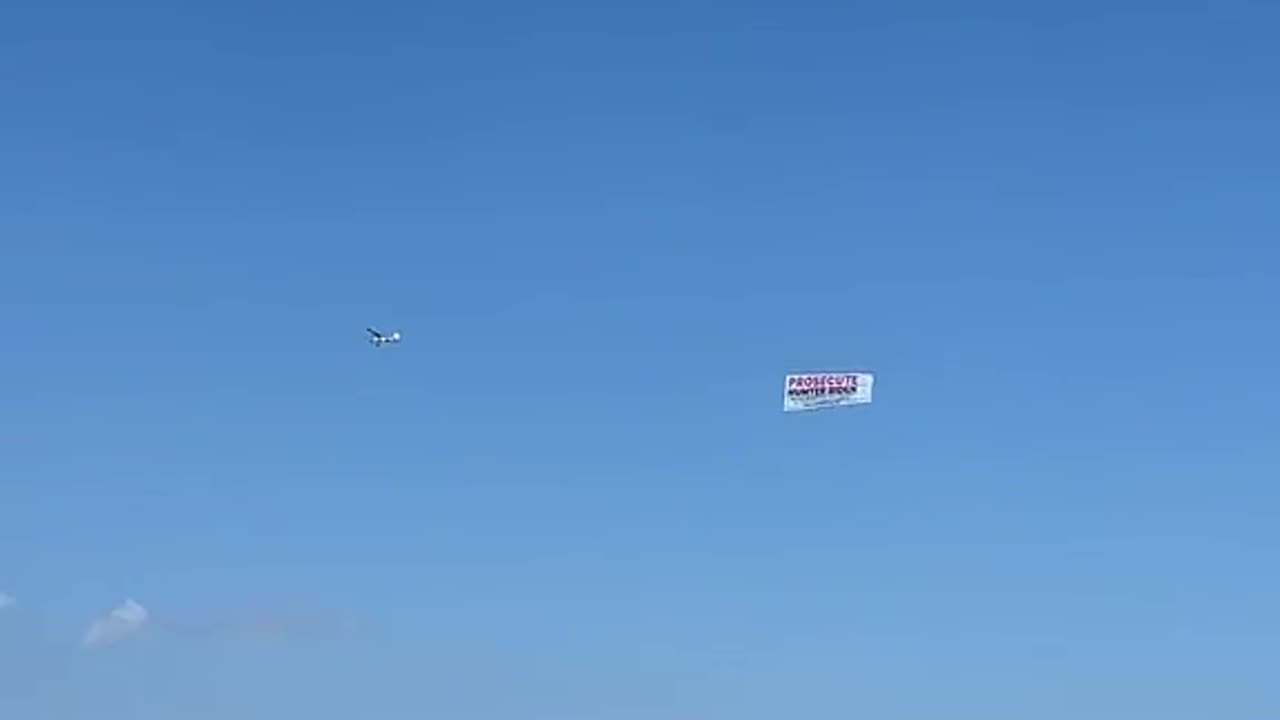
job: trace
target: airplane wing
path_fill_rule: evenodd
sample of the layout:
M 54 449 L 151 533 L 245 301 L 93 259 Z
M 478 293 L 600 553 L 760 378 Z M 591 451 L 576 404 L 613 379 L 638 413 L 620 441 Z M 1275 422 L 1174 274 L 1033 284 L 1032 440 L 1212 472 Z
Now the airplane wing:
M 365 330 L 374 338 L 380 339 L 383 338 L 383 335 L 375 329 L 370 327 Z

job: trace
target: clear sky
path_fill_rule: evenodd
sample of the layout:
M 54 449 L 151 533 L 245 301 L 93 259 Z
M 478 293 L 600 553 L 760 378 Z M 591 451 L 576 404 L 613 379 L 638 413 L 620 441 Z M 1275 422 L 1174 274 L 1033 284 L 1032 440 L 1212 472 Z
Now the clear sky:
M 882 720 L 1273 719 L 1280 713 L 1280 575 L 1278 268 L 1280 4 L 1238 0 L 1023 3 L 541 2 L 13 2 L 0 15 L 0 589 L 18 602 L 0 612 L 0 716 L 29 720 L 648 719 L 876 718 Z M 782 375 L 801 369 L 871 369 L 879 375 L 872 407 L 783 416 Z M 164 622 L 109 648 L 80 648 L 88 623 L 132 597 Z M 224 618 L 339 613 L 344 632 L 306 625 L 266 643 Z M 404 331 L 404 345 L 377 352 L 363 341 L 367 323 Z

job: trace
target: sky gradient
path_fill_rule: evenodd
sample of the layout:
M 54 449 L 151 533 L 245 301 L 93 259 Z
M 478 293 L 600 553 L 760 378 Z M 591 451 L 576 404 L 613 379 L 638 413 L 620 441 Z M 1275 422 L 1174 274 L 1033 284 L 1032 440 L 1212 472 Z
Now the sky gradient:
M 869 717 L 884 720 L 1273 719 L 1280 711 L 1280 577 L 1270 569 L 1280 548 L 1276 309 L 1280 307 L 1278 5 L 1256 2 L 895 3 L 519 3 L 85 2 L 6 3 L 0 18 L 0 341 L 0 590 L 16 601 L 0 611 L 0 716 L 30 720 L 411 719 L 677 720 Z M 874 370 L 873 405 L 797 416 L 780 413 L 787 371 Z M 109 647 L 83 647 L 89 624 L 132 598 L 151 613 L 147 630 Z M 403 345 L 376 351 L 363 341 L 366 324 L 403 331 Z

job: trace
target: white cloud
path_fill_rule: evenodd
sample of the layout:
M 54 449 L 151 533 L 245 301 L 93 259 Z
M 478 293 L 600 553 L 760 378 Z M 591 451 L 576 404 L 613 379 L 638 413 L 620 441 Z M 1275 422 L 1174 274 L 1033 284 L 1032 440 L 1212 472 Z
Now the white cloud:
M 167 615 L 156 616 L 134 600 L 128 600 L 108 614 L 95 620 L 85 634 L 82 643 L 87 650 L 117 643 L 146 629 L 158 631 L 165 635 L 190 638 L 207 637 L 219 637 L 267 640 L 280 640 L 304 636 L 317 636 L 341 633 L 348 629 L 348 624 L 339 613 L 320 611 L 269 611 L 259 610 L 227 616 L 197 620 L 179 618 Z
M 9 595 L 3 592 L 0 592 L 0 610 L 4 610 L 12 607 L 16 605 L 16 599 Z
M 150 619 L 149 610 L 132 600 L 128 600 L 109 614 L 94 621 L 83 638 L 83 646 L 87 648 L 99 647 L 115 643 L 141 630 Z

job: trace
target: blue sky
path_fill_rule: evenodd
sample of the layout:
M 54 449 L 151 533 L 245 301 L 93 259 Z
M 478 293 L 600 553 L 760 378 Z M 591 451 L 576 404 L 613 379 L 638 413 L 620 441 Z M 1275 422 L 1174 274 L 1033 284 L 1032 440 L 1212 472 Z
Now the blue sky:
M 54 2 L 6 5 L 0 25 L 0 373 L 0 589 L 19 601 L 0 613 L 0 717 L 79 718 L 667 718 L 1272 718 L 1280 711 L 1276 552 L 1280 551 L 1274 313 L 1280 307 L 1274 30 L 1280 9 L 1256 2 L 898 3 L 471 4 Z M 263 643 L 232 633 L 148 632 L 94 653 L 78 647 L 88 623 L 130 597 L 175 623 L 260 613 L 340 612 L 351 628 Z M 783 374 L 815 369 L 872 369 L 879 375 L 874 406 L 796 416 L 780 413 Z M 368 323 L 403 329 L 404 346 L 375 353 L 361 335 Z

